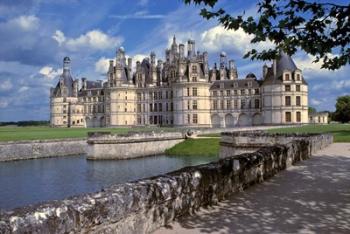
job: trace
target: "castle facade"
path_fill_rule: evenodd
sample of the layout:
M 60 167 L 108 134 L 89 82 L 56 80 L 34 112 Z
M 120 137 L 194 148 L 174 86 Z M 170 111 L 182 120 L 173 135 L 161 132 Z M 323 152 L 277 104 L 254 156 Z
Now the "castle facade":
M 208 52 L 200 53 L 195 50 L 195 41 L 188 39 L 186 52 L 184 43 L 178 45 L 174 36 L 171 47 L 165 51 L 165 61 L 156 60 L 156 55 L 152 52 L 149 57 L 136 62 L 136 67 L 133 71 L 131 58 L 126 59 L 124 48 L 118 48 L 115 60 L 110 60 L 106 81 L 92 81 L 82 78 L 79 86 L 79 79 L 73 79 L 70 67 L 70 59 L 65 57 L 63 63 L 63 72 L 55 88 L 51 88 L 50 97 L 50 122 L 53 127 L 109 127 L 132 126 L 153 126 L 196 127 L 226 127 L 262 125 L 299 124 L 308 122 L 308 86 L 303 77 L 301 70 L 297 68 L 291 57 L 283 53 L 270 67 L 264 65 L 262 71 L 262 78 L 258 79 L 253 73 L 249 73 L 244 79 L 238 79 L 237 69 L 233 60 L 228 61 L 225 53 L 221 52 L 219 64 L 210 69 L 208 62 Z

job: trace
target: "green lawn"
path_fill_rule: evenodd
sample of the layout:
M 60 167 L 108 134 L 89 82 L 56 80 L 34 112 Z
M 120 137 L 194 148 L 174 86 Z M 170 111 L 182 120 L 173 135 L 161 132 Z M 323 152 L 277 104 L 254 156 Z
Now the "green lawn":
M 307 125 L 299 127 L 284 128 L 278 129 L 274 129 L 268 130 L 268 132 L 273 133 L 332 133 L 334 137 L 334 142 L 350 142 L 350 124 L 331 124 L 327 125 Z
M 0 127 L 0 141 L 7 141 L 30 140 L 52 139 L 73 138 L 82 138 L 87 136 L 87 132 L 95 131 L 106 132 L 121 133 L 119 134 L 126 133 L 132 131 L 161 131 L 159 130 L 169 131 L 176 130 L 173 128 L 149 128 L 145 127 L 141 128 L 62 128 L 40 127 Z
M 188 139 L 180 143 L 169 149 L 164 152 L 168 155 L 180 155 L 195 156 L 199 155 L 204 156 L 217 156 L 219 151 L 219 144 L 220 138 L 204 138 L 200 139 Z

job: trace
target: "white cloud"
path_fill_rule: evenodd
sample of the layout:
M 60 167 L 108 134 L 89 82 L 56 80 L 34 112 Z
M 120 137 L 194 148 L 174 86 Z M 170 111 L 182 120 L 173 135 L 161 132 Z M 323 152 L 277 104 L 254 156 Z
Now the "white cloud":
M 208 50 L 208 52 L 218 52 L 224 50 L 228 50 L 236 52 L 243 54 L 254 48 L 258 50 L 267 49 L 272 47 L 274 45 L 270 42 L 262 42 L 254 44 L 250 43 L 253 37 L 253 36 L 246 33 L 241 29 L 235 30 L 237 31 L 231 30 L 227 30 L 221 26 L 216 26 L 205 31 L 201 35 L 201 42 L 204 49 Z
M 6 108 L 8 105 L 9 104 L 7 100 L 3 99 L 0 99 L 0 108 Z
M 52 38 L 57 41 L 60 46 L 64 43 L 62 42 L 65 42 L 66 39 L 63 32 L 59 30 L 56 30 L 54 36 L 53 34 Z
M 35 30 L 39 28 L 39 18 L 33 15 L 27 15 L 29 16 L 24 15 L 13 19 L 12 18 L 9 22 L 8 21 L 9 25 L 15 26 L 18 28 L 19 28 L 24 31 L 31 31 Z
M 63 70 L 61 69 L 56 69 L 56 70 L 53 68 L 49 66 L 45 66 L 43 67 L 39 70 L 39 74 L 43 75 L 46 78 L 50 80 L 52 80 L 58 76 L 62 74 Z
M 108 16 L 111 18 L 122 19 L 126 20 L 124 19 L 161 19 L 165 17 L 165 15 L 159 14 L 149 14 L 149 12 L 147 11 L 139 11 L 132 14 L 122 15 L 112 15 Z
M 64 46 L 68 49 L 72 51 L 76 51 L 80 49 L 88 48 L 98 50 L 104 50 L 113 48 L 117 47 L 122 43 L 123 39 L 120 37 L 116 37 L 110 36 L 104 33 L 99 30 L 93 30 L 86 33 L 76 38 L 67 38 L 62 31 L 59 30 L 58 29 L 52 37 L 60 46 Z
M 311 105 L 318 106 L 322 103 L 322 102 L 316 99 L 311 99 L 310 101 Z
M 103 57 L 101 57 L 95 64 L 95 71 L 101 74 L 103 74 L 107 73 L 109 66 L 109 60 L 111 60 L 111 59 Z
M 29 87 L 26 86 L 22 86 L 18 91 L 20 93 L 24 92 L 30 89 L 29 88 Z
M 6 91 L 11 90 L 13 86 L 10 80 L 6 80 L 0 83 L 0 90 L 2 91 Z

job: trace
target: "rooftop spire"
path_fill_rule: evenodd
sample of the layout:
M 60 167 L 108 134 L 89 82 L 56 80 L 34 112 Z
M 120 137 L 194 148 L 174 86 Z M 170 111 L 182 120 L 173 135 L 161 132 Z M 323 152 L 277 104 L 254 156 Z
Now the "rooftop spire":
M 63 62 L 63 70 L 70 70 L 70 63 L 71 61 L 69 57 L 64 57 Z

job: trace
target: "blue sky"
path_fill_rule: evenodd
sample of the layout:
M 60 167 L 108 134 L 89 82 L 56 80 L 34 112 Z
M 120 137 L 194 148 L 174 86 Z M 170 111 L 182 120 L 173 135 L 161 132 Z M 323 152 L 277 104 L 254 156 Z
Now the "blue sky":
M 250 37 L 241 31 L 226 31 L 214 20 L 207 21 L 198 16 L 200 7 L 184 5 L 181 0 L 105 0 L 101 1 L 85 0 L 0 0 L 0 121 L 37 120 L 49 120 L 49 88 L 58 82 L 57 76 L 61 72 L 63 56 L 71 56 L 73 76 L 77 78 L 86 77 L 93 80 L 105 79 L 106 62 L 115 56 L 116 49 L 122 45 L 125 49 L 127 55 L 132 57 L 136 60 L 148 55 L 152 51 L 156 52 L 158 58 L 164 58 L 164 49 L 169 45 L 171 38 L 175 34 L 179 42 L 184 42 L 191 38 L 196 40 L 196 48 L 201 51 L 209 51 L 210 66 L 218 60 L 218 56 L 221 51 L 226 51 L 229 57 L 236 61 L 240 78 L 244 78 L 247 73 L 252 72 L 261 77 L 263 62 L 259 62 L 242 59 L 242 55 L 253 46 L 260 48 L 267 47 L 270 43 L 264 43 L 252 46 L 249 42 Z M 304 76 L 309 84 L 309 105 L 314 106 L 318 110 L 334 110 L 336 96 L 350 94 L 350 65 L 336 71 L 319 70 L 321 65 L 312 63 L 313 57 L 300 52 L 293 57 L 298 67 L 304 70 Z M 218 3 L 233 13 L 252 12 L 256 11 L 256 0 L 223 1 Z M 344 4 L 349 1 L 336 1 Z

